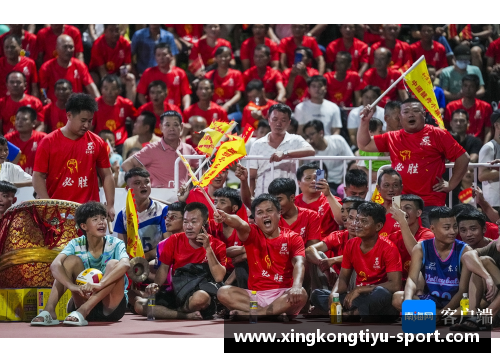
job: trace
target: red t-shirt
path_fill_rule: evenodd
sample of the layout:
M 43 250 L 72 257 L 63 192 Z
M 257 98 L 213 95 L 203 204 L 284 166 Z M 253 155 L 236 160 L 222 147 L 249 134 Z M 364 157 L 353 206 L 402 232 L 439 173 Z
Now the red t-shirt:
M 393 168 L 400 173 L 403 183 L 403 194 L 414 194 L 420 196 L 424 201 L 426 206 L 444 206 L 447 193 L 433 191 L 432 187 L 438 182 L 436 177 L 441 177 L 445 171 L 445 159 L 453 162 L 465 152 L 448 131 L 426 124 L 421 131 L 411 134 L 403 130 L 388 132 L 384 134 L 374 136 L 375 143 L 379 152 L 390 152 L 391 162 Z
M 22 49 L 25 51 L 25 56 L 33 60 L 37 60 L 38 53 L 36 45 L 37 41 L 37 36 L 27 31 L 23 31 L 23 38 L 21 44 Z M 9 31 L 0 36 L 0 57 L 4 57 L 3 45 L 6 37 L 12 33 Z
M 148 102 L 140 107 L 137 111 L 136 115 L 140 115 L 143 111 L 147 111 L 151 112 L 155 115 L 156 119 L 156 124 L 154 132 L 156 135 L 161 137 L 163 135 L 160 126 L 160 116 L 158 115 L 154 112 L 154 106 L 152 102 Z M 172 110 L 172 111 L 176 111 L 180 114 L 182 119 L 183 112 L 182 114 L 182 112 L 178 106 L 167 103 L 164 102 L 164 112 Z
M 496 64 L 500 63 L 500 38 L 499 38 L 489 44 L 488 48 L 486 51 L 485 55 L 494 59 L 494 63 Z
M 458 109 L 464 109 L 468 113 L 469 117 L 469 126 L 466 133 L 472 135 L 481 139 L 484 139 L 484 127 L 491 127 L 491 123 L 490 118 L 493 111 L 491 105 L 484 101 L 480 100 L 476 98 L 473 106 L 469 108 L 465 108 L 463 104 L 463 99 L 456 100 L 451 102 L 446 106 L 445 113 L 445 121 L 448 126 L 450 122 L 452 117 L 453 112 Z
M 6 57 L 2 57 L 0 60 L 0 98 L 6 96 L 7 92 L 6 79 L 8 74 L 13 71 L 18 71 L 24 74 L 26 78 L 26 89 L 24 93 L 31 94 L 31 89 L 32 83 L 38 83 L 38 75 L 35 62 L 31 59 L 27 57 L 20 57 L 18 63 L 13 66 L 9 64 Z
M 271 94 L 270 98 L 276 98 L 278 91 L 276 85 L 278 83 L 283 83 L 283 78 L 281 73 L 277 70 L 267 66 L 266 71 L 262 79 L 259 76 L 258 71 L 256 66 L 253 66 L 245 71 L 243 74 L 243 79 L 245 88 L 250 81 L 255 79 L 263 81 L 265 92 L 267 94 Z
M 60 79 L 66 79 L 72 84 L 73 90 L 72 88 L 73 93 L 83 93 L 84 87 L 93 83 L 93 79 L 90 75 L 86 65 L 82 62 L 75 58 L 72 58 L 68 68 L 64 68 L 59 65 L 56 58 L 44 63 L 40 69 L 40 88 L 43 88 L 47 90 L 47 96 L 52 102 L 56 102 L 55 89 L 55 83 Z
M 96 70 L 100 66 L 105 65 L 108 74 L 118 74 L 120 66 L 124 65 L 131 64 L 131 47 L 129 42 L 121 35 L 114 48 L 111 47 L 107 44 L 103 34 L 98 38 L 96 40 L 92 46 L 90 63 L 89 68 L 91 70 Z
M 258 127 L 258 123 L 259 121 L 252 117 L 251 113 L 252 111 L 249 105 L 248 105 L 244 107 L 242 114 L 241 128 L 244 129 L 244 127 L 248 124 L 249 124 L 255 129 L 259 128 Z M 267 104 L 264 106 L 259 107 L 259 109 L 262 113 L 263 117 L 267 118 L 269 110 L 271 106 L 278 103 L 272 100 L 267 100 Z
M 207 42 L 207 37 L 199 40 L 196 44 L 194 44 L 191 50 L 189 57 L 190 60 L 195 60 L 198 58 L 198 54 L 200 54 L 204 65 L 206 66 L 214 63 L 215 52 L 219 47 L 224 46 L 228 47 L 232 50 L 230 42 L 224 39 L 220 38 L 217 39 L 215 47 L 209 46 Z
M 433 41 L 432 49 L 428 51 L 424 50 L 421 44 L 421 41 L 417 41 L 417 42 L 411 45 L 410 46 L 412 54 L 412 58 L 416 61 L 424 54 L 427 65 L 432 65 L 438 70 L 444 68 L 448 66 L 446 55 L 446 50 L 444 46 L 438 42 Z
M 36 151 L 41 140 L 48 134 L 34 130 L 33 129 L 32 135 L 28 141 L 22 141 L 17 130 L 4 136 L 10 142 L 21 149 L 21 153 L 18 165 L 27 173 L 31 175 L 33 174 L 33 167 L 34 167 Z
M 229 68 L 227 73 L 225 77 L 221 78 L 216 70 L 209 71 L 205 74 L 205 78 L 212 80 L 214 84 L 214 90 L 212 98 L 212 101 L 216 103 L 221 106 L 233 98 L 237 90 L 242 92 L 245 90 L 243 82 L 242 74 L 240 71 Z
M 280 227 L 287 228 L 295 232 L 300 235 L 304 242 L 304 247 L 308 240 L 320 240 L 320 219 L 318 213 L 312 210 L 305 208 L 297 207 L 298 213 L 296 221 L 289 225 L 285 219 L 281 216 L 279 224 Z
M 60 109 L 56 104 L 56 102 L 51 102 L 43 108 L 44 116 L 44 120 L 45 124 L 49 126 L 49 132 L 53 131 L 62 127 L 67 124 L 67 114 L 66 109 Z
M 364 73 L 363 78 L 363 88 L 367 85 L 378 86 L 381 90 L 383 92 L 391 86 L 401 75 L 400 71 L 389 68 L 387 75 L 385 78 L 380 77 L 377 72 L 376 68 L 370 68 Z M 388 101 L 394 100 L 398 100 L 398 95 L 397 90 L 405 90 L 404 82 L 399 82 L 379 103 L 378 105 L 383 108 Z
M 293 91 L 289 98 L 287 98 L 286 103 L 289 107 L 290 106 L 293 111 L 297 104 L 298 104 L 305 100 L 308 96 L 308 89 L 306 79 L 299 75 L 298 74 L 295 78 L 293 86 Z M 283 73 L 283 82 L 285 87 L 287 86 L 290 76 L 291 68 L 286 68 Z M 309 77 L 320 74 L 317 70 L 313 68 L 307 68 L 307 73 Z
M 171 266 L 173 273 L 177 269 L 189 264 L 199 264 L 208 263 L 205 247 L 201 246 L 195 249 L 190 243 L 184 232 L 181 233 L 174 234 L 165 240 L 163 249 L 160 254 L 159 259 L 162 263 Z M 226 267 L 226 247 L 224 243 L 210 235 L 209 236 L 211 247 L 217 259 L 222 266 Z
M 197 43 L 203 35 L 203 24 L 170 24 L 166 25 L 167 28 L 172 27 L 175 31 L 178 36 L 189 42 L 193 44 Z
M 355 91 L 360 91 L 364 88 L 362 82 L 357 72 L 348 70 L 345 77 L 343 81 L 338 81 L 335 77 L 335 72 L 330 72 L 323 74 L 327 81 L 327 99 L 336 104 L 340 106 L 351 107 L 353 106 L 353 97 Z
M 353 269 L 357 273 L 356 280 L 356 285 L 360 286 L 377 284 L 381 284 L 387 281 L 387 272 L 402 272 L 401 258 L 398 250 L 396 246 L 386 238 L 379 236 L 375 245 L 370 251 L 365 254 L 361 251 L 361 247 L 362 240 L 358 237 L 349 240 L 344 247 L 343 254 L 343 259 L 341 267 L 345 269 Z
M 105 103 L 102 97 L 96 99 L 98 106 L 98 111 L 94 113 L 93 121 L 94 131 L 96 134 L 105 129 L 112 131 L 115 136 L 115 145 L 122 145 L 128 137 L 127 131 L 125 125 L 126 119 L 130 118 L 135 121 L 137 111 L 133 104 L 129 99 L 118 96 L 114 105 L 115 106 L 110 106 Z
M 184 122 L 187 123 L 190 117 L 195 116 L 200 116 L 204 118 L 207 122 L 208 127 L 213 121 L 217 121 L 219 120 L 224 122 L 228 122 L 227 112 L 221 107 L 215 103 L 211 102 L 208 110 L 203 110 L 199 107 L 198 103 L 192 104 L 191 106 L 184 110 L 183 117 L 184 115 Z
M 39 99 L 30 95 L 25 94 L 22 100 L 18 102 L 13 101 L 10 96 L 6 96 L 0 99 L 0 119 L 2 122 L 2 130 L 4 135 L 9 133 L 15 131 L 15 117 L 18 109 L 23 106 L 28 106 L 34 109 L 37 113 L 37 120 L 43 123 L 44 121 L 43 105 Z
M 330 257 L 335 257 L 343 255 L 343 250 L 345 246 L 349 239 L 349 234 L 348 230 L 340 230 L 338 231 L 334 231 L 324 238 L 322 240 L 328 248 L 328 251 L 332 253 Z M 333 267 L 336 273 L 340 275 L 341 264 L 334 264 Z
M 391 234 L 399 230 L 400 230 L 400 225 L 397 221 L 392 218 L 392 214 L 388 213 L 386 215 L 386 222 L 385 222 L 383 227 L 379 232 L 379 236 L 383 237 L 387 237 Z
M 49 60 L 57 57 L 56 45 L 58 36 L 53 31 L 51 27 L 46 27 L 37 32 L 37 41 L 36 46 L 37 52 L 44 52 L 43 62 L 47 62 Z M 64 29 L 62 34 L 69 35 L 73 39 L 74 43 L 74 49 L 75 54 L 79 53 L 83 53 L 83 45 L 80 31 L 76 27 L 69 25 L 65 24 Z M 74 93 L 76 91 L 73 89 Z
M 361 66 L 361 63 L 368 63 L 368 45 L 360 40 L 354 37 L 352 46 L 348 49 L 346 49 L 343 38 L 338 39 L 333 41 L 327 46 L 326 51 L 326 63 L 335 63 L 337 53 L 341 51 L 345 51 L 350 53 L 352 57 L 352 61 L 351 68 L 352 71 L 358 72 Z
M 235 228 L 227 240 L 223 232 L 223 223 L 216 223 L 212 218 L 208 223 L 207 233 L 211 235 L 215 238 L 221 241 L 225 244 L 226 248 L 234 246 L 242 245 L 238 238 L 236 229 Z M 231 258 L 227 258 L 226 267 L 227 272 L 231 272 L 234 268 Z
M 248 287 L 249 290 L 259 291 L 283 288 L 290 288 L 293 284 L 293 268 L 292 259 L 297 256 L 305 257 L 304 241 L 298 234 L 286 228 L 280 228 L 280 232 L 279 236 L 273 239 L 268 239 L 257 225 L 250 225 L 251 230 L 248 239 L 244 242 L 249 270 Z
M 410 67 L 413 62 L 411 49 L 409 44 L 400 40 L 396 39 L 396 43 L 394 48 L 389 48 L 386 43 L 384 39 L 376 43 L 371 46 L 369 61 L 372 66 L 374 62 L 374 54 L 375 50 L 381 47 L 386 48 L 390 50 L 392 55 L 391 62 L 388 66 L 396 70 L 402 69 L 404 71 Z
M 137 86 L 137 92 L 144 95 L 148 96 L 148 87 L 151 82 L 157 80 L 163 81 L 167 86 L 167 96 L 164 102 L 180 107 L 182 99 L 185 95 L 192 93 L 188 78 L 184 70 L 177 67 L 172 67 L 168 73 L 163 73 L 158 66 L 154 66 L 145 70 Z
M 363 42 L 370 46 L 382 40 L 383 39 L 381 34 L 376 34 L 371 32 L 365 29 L 363 37 Z
M 295 51 L 297 47 L 293 36 L 292 36 L 281 39 L 279 46 L 279 53 L 285 53 L 287 57 L 287 67 L 290 68 L 293 66 L 295 59 Z M 322 51 L 320 49 L 315 38 L 308 36 L 303 36 L 302 41 L 300 45 L 311 49 L 313 54 L 313 58 L 317 59 L 316 58 L 323 55 Z
M 57 199 L 83 203 L 90 201 L 99 201 L 99 188 L 97 174 L 97 168 L 110 168 L 110 164 L 106 144 L 100 137 L 89 131 L 83 136 L 76 140 L 72 140 L 64 136 L 61 130 L 56 130 L 45 137 L 41 142 L 36 153 L 34 171 L 47 174 L 46 183 L 48 194 L 51 199 Z
M 250 66 L 253 67 L 254 65 L 254 52 L 257 45 L 254 37 L 250 37 L 241 44 L 240 53 L 240 60 L 250 60 Z M 270 50 L 270 61 L 279 61 L 279 56 L 278 45 L 268 38 L 266 36 L 264 39 L 264 43 Z
M 199 202 L 204 204 L 208 208 L 209 214 L 209 219 L 213 219 L 214 212 L 211 205 L 208 202 L 201 191 L 197 188 L 190 190 L 189 194 L 186 200 L 187 204 L 194 202 Z M 242 206 L 236 213 L 240 218 L 246 222 L 248 221 L 248 217 L 247 212 L 245 206 Z M 205 190 L 208 196 L 208 187 L 205 187 Z M 214 199 L 210 198 L 213 203 Z
M 336 223 L 332 212 L 327 198 L 322 193 L 317 200 L 313 202 L 308 204 L 303 201 L 303 194 L 299 194 L 299 195 L 295 197 L 295 204 L 296 206 L 312 210 L 317 212 L 321 219 L 321 237 L 324 238 L 325 237 L 334 231 L 337 231 L 339 228 L 338 224 Z M 340 204 L 342 200 L 336 196 L 334 196 Z

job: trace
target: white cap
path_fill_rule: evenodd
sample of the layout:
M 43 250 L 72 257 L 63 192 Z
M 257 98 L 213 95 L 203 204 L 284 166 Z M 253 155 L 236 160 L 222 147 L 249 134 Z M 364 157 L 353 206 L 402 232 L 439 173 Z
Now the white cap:
M 463 298 L 468 298 L 468 293 L 463 293 Z
M 339 298 L 339 293 L 332 293 L 333 298 Z

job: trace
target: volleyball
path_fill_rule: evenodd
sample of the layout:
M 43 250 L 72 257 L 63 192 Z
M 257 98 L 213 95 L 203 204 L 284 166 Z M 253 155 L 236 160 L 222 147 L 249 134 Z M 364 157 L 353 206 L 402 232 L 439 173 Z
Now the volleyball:
M 90 268 L 83 271 L 77 276 L 76 281 L 76 285 L 84 285 L 90 282 L 93 283 L 97 283 L 101 280 L 103 275 L 101 271 L 97 269 L 93 268 Z

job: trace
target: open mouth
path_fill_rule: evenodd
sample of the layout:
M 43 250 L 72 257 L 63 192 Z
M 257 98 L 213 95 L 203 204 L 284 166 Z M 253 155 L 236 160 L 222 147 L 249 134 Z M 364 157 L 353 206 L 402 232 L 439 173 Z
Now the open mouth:
M 263 223 L 265 227 L 270 227 L 272 223 L 271 224 L 271 220 L 265 220 Z
M 97 228 L 98 231 L 102 233 L 105 233 L 106 231 L 106 227 L 104 226 L 105 227 L 101 227 Z
M 140 193 L 143 194 L 147 194 L 147 190 L 141 190 Z

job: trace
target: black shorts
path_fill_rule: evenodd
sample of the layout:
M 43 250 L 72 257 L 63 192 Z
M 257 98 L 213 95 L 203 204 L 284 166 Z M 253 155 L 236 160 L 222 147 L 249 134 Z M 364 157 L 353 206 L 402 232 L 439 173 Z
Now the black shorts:
M 101 300 L 91 311 L 86 318 L 88 322 L 89 321 L 110 322 L 115 322 L 120 320 L 123 316 L 127 310 L 127 301 L 125 295 L 120 303 L 112 313 L 108 315 L 104 315 L 103 310 L 104 306 Z
M 155 304 L 158 305 L 163 306 L 169 309 L 173 310 L 177 310 L 184 306 L 178 305 L 174 291 L 161 291 L 156 294 L 155 300 Z M 205 309 L 200 311 L 200 313 L 204 319 L 208 320 L 213 319 L 213 316 L 216 312 L 216 298 L 212 296 L 210 306 Z M 187 300 L 195 293 L 194 289 L 187 298 Z

